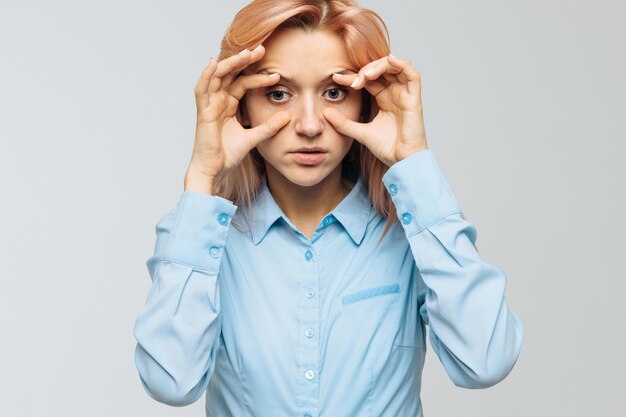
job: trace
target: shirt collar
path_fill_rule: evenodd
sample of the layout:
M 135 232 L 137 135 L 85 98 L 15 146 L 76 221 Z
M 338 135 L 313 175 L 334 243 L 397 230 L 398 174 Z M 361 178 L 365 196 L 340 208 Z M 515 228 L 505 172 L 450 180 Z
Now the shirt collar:
M 346 196 L 328 215 L 333 216 L 343 227 L 348 233 L 356 245 L 360 245 L 364 236 L 370 213 L 372 206 L 361 178 L 359 177 L 350 192 Z M 288 225 L 290 222 L 275 201 L 267 186 L 266 177 L 264 176 L 262 182 L 261 188 L 254 201 L 252 208 L 251 236 L 254 244 L 258 245 L 268 232 L 271 226 L 278 220 L 282 218 Z

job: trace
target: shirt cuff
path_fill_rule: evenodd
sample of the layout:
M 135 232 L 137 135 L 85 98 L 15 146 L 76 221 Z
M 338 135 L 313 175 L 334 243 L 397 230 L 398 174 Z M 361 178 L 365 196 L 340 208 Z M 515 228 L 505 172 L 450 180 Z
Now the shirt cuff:
M 409 237 L 416 234 L 445 217 L 451 214 L 463 212 L 430 148 L 413 153 L 408 157 L 392 165 L 383 176 L 382 180 L 389 193 L 396 208 L 398 217 Z
M 217 273 L 219 269 L 229 227 L 232 218 L 237 210 L 237 206 L 227 199 L 217 196 L 188 191 L 183 192 L 176 207 L 156 225 L 157 241 L 155 251 L 156 255 L 197 268 Z

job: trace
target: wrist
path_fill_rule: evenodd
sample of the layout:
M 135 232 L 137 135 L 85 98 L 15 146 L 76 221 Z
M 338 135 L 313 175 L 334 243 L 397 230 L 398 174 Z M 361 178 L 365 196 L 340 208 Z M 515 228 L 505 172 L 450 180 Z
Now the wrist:
M 205 175 L 192 172 L 193 171 L 188 171 L 184 178 L 184 191 L 186 192 L 191 191 L 210 195 L 214 195 L 214 178 Z

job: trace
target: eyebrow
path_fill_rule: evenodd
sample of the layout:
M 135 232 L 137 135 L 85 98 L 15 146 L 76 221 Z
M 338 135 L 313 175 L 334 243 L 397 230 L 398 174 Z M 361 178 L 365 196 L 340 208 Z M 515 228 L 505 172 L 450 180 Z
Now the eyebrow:
M 325 82 L 332 81 L 332 75 L 335 74 L 341 74 L 343 75 L 347 73 L 357 73 L 357 72 L 351 69 L 345 69 L 343 70 L 334 72 L 328 75 L 328 76 L 321 80 L 320 84 Z M 286 77 L 281 74 L 277 72 L 272 72 L 267 69 L 264 68 L 257 71 L 257 74 L 263 73 L 265 74 L 269 74 L 276 73 L 280 75 L 281 80 L 284 80 L 285 82 L 293 84 L 294 83 L 290 78 Z

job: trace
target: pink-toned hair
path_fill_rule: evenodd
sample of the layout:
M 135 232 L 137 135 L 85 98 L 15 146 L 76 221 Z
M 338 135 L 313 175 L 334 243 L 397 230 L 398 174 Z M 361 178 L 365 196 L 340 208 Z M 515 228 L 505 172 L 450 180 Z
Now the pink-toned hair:
M 338 34 L 343 39 L 349 59 L 359 69 L 374 60 L 384 57 L 390 53 L 388 30 L 382 18 L 374 11 L 360 7 L 352 0 L 254 0 L 238 12 L 229 26 L 221 43 L 220 60 L 233 55 L 245 48 L 252 49 L 265 41 L 275 30 L 285 28 L 300 28 L 304 30 L 328 30 Z M 342 162 L 342 176 L 359 175 L 368 191 L 368 196 L 375 210 L 387 219 L 384 236 L 396 217 L 396 210 L 382 181 L 382 177 L 389 168 L 371 153 L 366 147 L 355 140 L 350 150 Z M 216 194 L 230 200 L 238 206 L 250 208 L 262 184 L 262 176 L 266 173 L 263 158 L 254 148 L 240 164 L 221 176 L 217 181 Z M 360 121 L 369 122 L 375 114 L 375 105 L 370 94 L 363 88 L 363 104 Z M 244 102 L 245 96 L 239 104 Z

